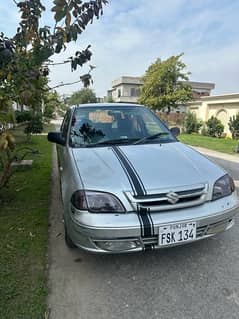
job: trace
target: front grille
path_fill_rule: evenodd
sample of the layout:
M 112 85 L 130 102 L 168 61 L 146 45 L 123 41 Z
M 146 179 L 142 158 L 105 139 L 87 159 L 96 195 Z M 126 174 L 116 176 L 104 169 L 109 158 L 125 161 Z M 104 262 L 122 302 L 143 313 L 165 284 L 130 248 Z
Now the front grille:
M 168 200 L 158 200 L 160 201 L 156 201 L 150 202 L 152 201 L 143 202 L 139 202 L 140 206 L 144 207 L 145 208 L 150 207 L 165 206 L 169 205 L 169 204 Z M 196 201 L 200 200 L 200 195 L 196 196 L 195 196 L 184 198 L 180 198 L 178 202 L 177 201 L 177 205 L 179 204 L 183 204 L 183 203 L 187 204 L 188 203 L 192 203 Z M 171 206 L 172 208 L 172 209 L 176 207 Z M 172 204 L 170 205 L 174 205 L 176 204 Z
M 203 204 L 206 200 L 206 196 L 208 191 L 208 184 L 201 184 L 196 186 L 188 187 L 185 189 L 179 188 L 162 192 L 156 192 L 142 196 L 134 196 L 128 192 L 126 194 L 132 204 L 136 207 L 147 208 L 153 211 L 158 211 L 173 210 L 178 209 L 195 206 Z

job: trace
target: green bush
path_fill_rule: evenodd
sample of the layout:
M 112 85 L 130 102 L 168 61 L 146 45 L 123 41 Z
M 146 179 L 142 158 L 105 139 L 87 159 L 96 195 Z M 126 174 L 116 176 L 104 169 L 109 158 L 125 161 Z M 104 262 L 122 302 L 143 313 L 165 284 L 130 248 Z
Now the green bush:
M 50 119 L 54 118 L 54 110 L 50 109 L 51 108 L 46 108 L 44 112 L 44 116 L 45 118 L 50 120 Z
M 16 122 L 19 123 L 27 122 L 30 121 L 32 116 L 31 117 L 31 112 L 27 111 L 15 111 Z
M 207 127 L 205 123 L 203 123 L 200 133 L 201 135 L 206 136 L 208 135 L 208 132 Z
M 30 121 L 24 130 L 25 133 L 28 134 L 34 134 L 41 133 L 43 131 L 43 127 L 42 116 L 38 115 L 34 115 L 36 116 L 32 117 Z
M 15 123 L 15 119 L 14 112 L 12 111 L 8 111 L 6 112 L 0 112 L 0 122 L 1 124 L 8 123 Z
M 206 122 L 207 128 L 207 132 L 209 136 L 216 137 L 221 137 L 221 136 L 224 131 L 224 127 L 220 120 L 213 116 Z
M 200 132 L 199 131 L 199 130 L 203 124 L 202 121 L 198 120 L 195 114 L 191 112 L 188 112 L 185 117 L 184 122 L 184 129 L 187 134 L 196 133 Z
M 238 115 L 230 117 L 229 124 L 228 122 L 229 127 L 229 131 L 230 130 L 232 134 L 232 138 L 235 139 L 239 139 L 239 113 L 236 114 Z

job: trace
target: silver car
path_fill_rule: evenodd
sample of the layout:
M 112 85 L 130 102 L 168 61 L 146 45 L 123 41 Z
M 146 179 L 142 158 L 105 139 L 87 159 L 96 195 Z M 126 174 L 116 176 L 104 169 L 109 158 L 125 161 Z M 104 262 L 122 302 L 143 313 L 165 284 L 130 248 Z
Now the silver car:
M 233 180 L 224 170 L 191 148 L 179 142 L 176 138 L 178 132 L 177 127 L 169 130 L 154 113 L 143 106 L 131 104 L 85 104 L 70 108 L 65 115 L 60 131 L 48 133 L 48 140 L 57 144 L 57 148 L 64 213 L 65 237 L 66 242 L 69 247 L 79 247 L 91 252 L 102 253 L 116 253 L 141 251 L 174 246 L 189 243 L 215 235 L 232 227 L 234 223 L 234 217 L 239 207 L 239 201 Z

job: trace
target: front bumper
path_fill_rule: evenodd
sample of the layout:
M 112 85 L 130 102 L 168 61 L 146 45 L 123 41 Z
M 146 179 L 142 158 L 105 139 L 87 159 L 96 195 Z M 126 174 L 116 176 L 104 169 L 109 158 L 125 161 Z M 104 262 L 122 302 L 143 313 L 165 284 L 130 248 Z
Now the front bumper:
M 208 202 L 202 205 L 185 209 L 163 212 L 153 212 L 151 215 L 153 226 L 153 236 L 147 237 L 142 237 L 141 232 L 140 223 L 136 212 L 132 212 L 124 214 L 93 214 L 86 212 L 76 212 L 72 213 L 72 208 L 70 208 L 69 217 L 67 224 L 67 230 L 69 235 L 75 244 L 79 247 L 90 252 L 101 253 L 118 253 L 142 251 L 148 248 L 157 249 L 162 248 L 158 243 L 159 227 L 165 225 L 172 223 L 193 222 L 197 222 L 197 228 L 196 241 L 213 236 L 232 227 L 234 223 L 234 216 L 239 210 L 239 202 L 235 193 L 230 196 L 213 202 Z M 170 244 L 171 247 L 180 243 Z M 180 244 L 189 243 L 192 241 L 188 241 Z

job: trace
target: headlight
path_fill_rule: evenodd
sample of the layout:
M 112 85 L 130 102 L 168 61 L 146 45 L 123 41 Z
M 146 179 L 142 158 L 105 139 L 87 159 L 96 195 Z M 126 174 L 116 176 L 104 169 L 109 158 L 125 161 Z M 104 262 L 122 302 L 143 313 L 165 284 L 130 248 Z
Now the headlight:
M 83 190 L 79 190 L 72 194 L 71 201 L 72 205 L 77 209 L 82 210 L 87 210 L 93 213 L 121 213 L 125 212 L 125 209 L 117 197 L 109 193 L 98 192 L 94 191 Z
M 230 195 L 235 190 L 235 186 L 232 178 L 227 174 L 226 174 L 215 182 L 213 190 L 213 193 L 212 200 L 214 200 Z

